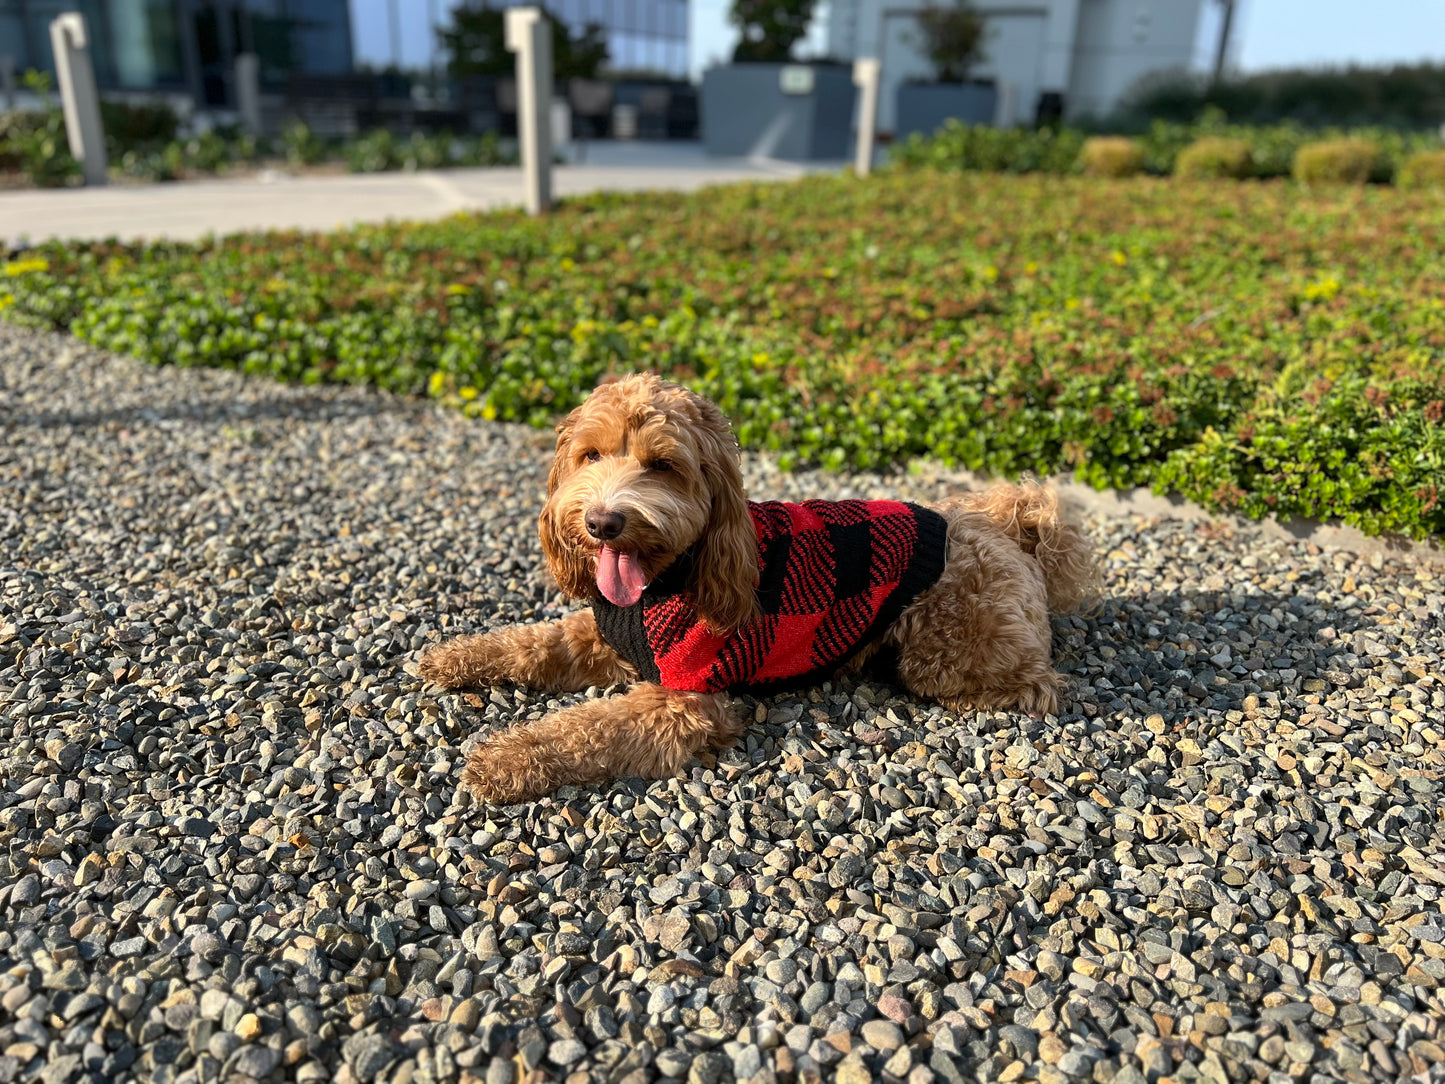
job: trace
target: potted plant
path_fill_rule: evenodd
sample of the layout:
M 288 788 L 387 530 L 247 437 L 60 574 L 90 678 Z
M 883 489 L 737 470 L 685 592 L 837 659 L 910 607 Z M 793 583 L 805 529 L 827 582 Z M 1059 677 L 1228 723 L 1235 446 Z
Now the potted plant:
M 791 63 L 794 48 L 807 32 L 815 0 L 734 0 L 728 18 L 742 32 L 731 63 L 704 72 L 700 105 L 703 142 L 709 154 L 742 157 L 766 157 L 793 160 L 842 159 L 848 155 L 855 93 L 850 67 L 832 62 Z
M 987 34 L 986 19 L 965 0 L 945 5 L 930 0 L 916 15 L 919 32 L 917 43 L 935 69 L 935 82 L 905 81 L 899 85 L 896 97 L 896 138 L 904 138 L 915 132 L 930 135 L 949 119 L 956 118 L 966 123 L 987 124 L 994 122 L 997 105 L 997 90 L 992 81 L 969 81 L 968 76 L 973 67 L 985 59 L 984 46 Z

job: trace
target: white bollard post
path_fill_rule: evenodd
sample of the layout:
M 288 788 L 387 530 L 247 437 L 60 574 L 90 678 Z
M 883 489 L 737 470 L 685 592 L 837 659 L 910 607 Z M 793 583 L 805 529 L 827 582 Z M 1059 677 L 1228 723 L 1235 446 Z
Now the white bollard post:
M 235 68 L 237 104 L 242 125 L 251 135 L 260 136 L 262 127 L 260 99 L 259 72 L 259 59 L 256 54 L 242 53 L 236 57 Z
M 54 19 L 50 25 L 51 41 L 71 153 L 81 165 L 85 182 L 88 186 L 106 184 L 107 162 L 97 89 L 89 53 L 87 28 L 83 15 L 68 11 Z
M 552 155 L 550 134 L 552 82 L 551 28 L 541 9 L 533 7 L 513 7 L 506 11 L 506 48 L 517 54 L 516 77 L 518 93 L 518 128 L 524 174 L 526 208 L 529 214 L 540 215 L 551 209 L 551 187 Z
M 1018 121 L 1015 102 L 1017 94 L 1016 84 L 1009 82 L 1003 82 L 999 88 L 996 111 L 995 126 L 1002 129 L 1015 127 Z
M 855 173 L 860 177 L 867 177 L 871 172 L 873 157 L 880 75 L 880 61 L 875 58 L 861 58 L 854 61 L 853 83 L 862 89 L 859 106 L 859 114 L 855 160 Z

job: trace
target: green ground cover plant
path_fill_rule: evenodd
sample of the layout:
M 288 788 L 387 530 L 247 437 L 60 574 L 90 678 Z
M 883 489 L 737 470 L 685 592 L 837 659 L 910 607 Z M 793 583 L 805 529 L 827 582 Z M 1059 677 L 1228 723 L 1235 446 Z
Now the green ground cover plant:
M 992 474 L 1073 472 L 1096 487 L 1156 486 L 1226 511 L 1340 519 L 1372 532 L 1445 535 L 1445 374 L 1445 209 L 1436 192 L 1162 180 L 961 174 L 922 170 L 714 189 L 695 195 L 600 196 L 571 201 L 543 221 L 508 213 L 362 228 L 323 236 L 248 235 L 196 243 L 48 245 L 23 253 L 0 273 L 0 308 L 9 319 L 66 330 L 100 345 L 157 363 L 228 366 L 296 381 L 349 381 L 435 396 L 479 416 L 549 425 L 608 372 L 654 368 L 720 401 L 745 446 L 832 468 L 878 468 L 924 456 Z

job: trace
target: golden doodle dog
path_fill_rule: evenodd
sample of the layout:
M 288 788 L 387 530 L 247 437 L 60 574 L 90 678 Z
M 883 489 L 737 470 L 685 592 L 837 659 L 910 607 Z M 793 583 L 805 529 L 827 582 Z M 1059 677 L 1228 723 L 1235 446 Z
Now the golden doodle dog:
M 749 502 L 744 493 L 737 442 L 719 408 L 684 388 L 650 374 L 602 385 L 560 424 L 539 528 L 547 566 L 565 594 L 592 604 L 557 621 L 453 639 L 427 652 L 418 668 L 423 679 L 451 689 L 511 683 L 563 693 L 627 683 L 622 695 L 586 701 L 493 736 L 472 751 L 463 779 L 480 798 L 500 803 L 534 799 L 563 785 L 597 782 L 620 776 L 666 777 L 702 750 L 726 748 L 744 728 L 730 707 L 729 693 L 767 693 L 819 682 L 885 652 L 907 690 L 953 709 L 1011 709 L 1039 713 L 1055 711 L 1062 680 L 1052 667 L 1049 613 L 1072 610 L 1092 591 L 1095 577 L 1092 549 L 1082 531 L 1061 517 L 1054 493 L 1035 483 L 998 486 L 924 507 L 893 501 Z

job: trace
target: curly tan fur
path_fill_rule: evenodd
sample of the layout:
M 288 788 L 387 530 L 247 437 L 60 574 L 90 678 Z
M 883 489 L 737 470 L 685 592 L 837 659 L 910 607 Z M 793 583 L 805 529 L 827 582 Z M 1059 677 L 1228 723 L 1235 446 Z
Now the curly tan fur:
M 596 589 L 597 544 L 585 528 L 589 513 L 624 515 L 626 527 L 610 544 L 633 554 L 649 582 L 687 551 L 695 557 L 691 591 L 700 616 L 718 633 L 736 630 L 755 616 L 758 569 L 755 532 L 747 510 L 736 441 L 716 406 L 678 386 L 647 373 L 603 385 L 561 424 L 539 527 L 547 566 L 567 595 L 588 599 Z M 944 572 L 860 658 L 886 643 L 897 649 L 899 677 L 910 691 L 957 709 L 1016 709 L 1036 713 L 1056 711 L 1063 682 L 1051 665 L 1049 613 L 1072 610 L 1098 589 L 1092 548 L 1081 530 L 1061 515 L 1055 494 L 1033 481 L 950 498 L 934 507 L 949 521 Z M 463 781 L 484 801 L 511 802 L 535 798 L 565 784 L 599 782 L 619 775 L 663 776 L 675 773 L 698 751 L 726 746 L 742 731 L 725 695 L 675 691 L 640 682 L 616 698 L 588 701 L 491 737 L 472 751 Z M 590 611 L 578 611 L 557 622 L 464 637 L 430 650 L 418 668 L 426 680 L 452 688 L 508 682 L 566 692 L 636 680 L 636 672 L 601 639 Z

